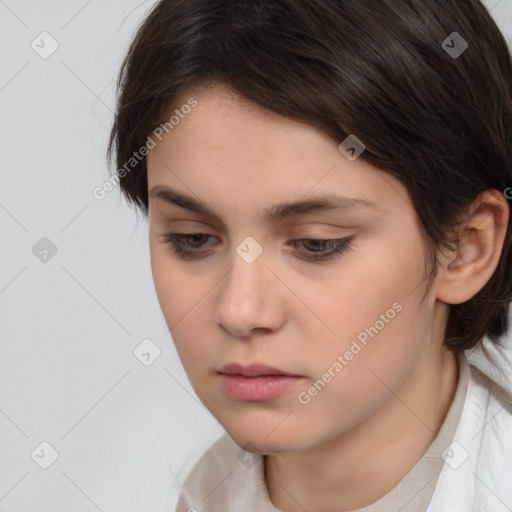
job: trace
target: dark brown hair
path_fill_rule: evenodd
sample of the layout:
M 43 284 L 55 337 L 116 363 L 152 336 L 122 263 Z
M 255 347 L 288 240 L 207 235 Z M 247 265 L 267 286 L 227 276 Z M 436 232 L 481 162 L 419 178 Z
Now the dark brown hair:
M 136 161 L 128 173 L 125 165 L 146 141 L 179 96 L 195 85 L 225 84 L 250 100 L 281 115 L 314 125 L 339 143 L 353 133 L 367 146 L 361 158 L 399 179 L 408 190 L 424 231 L 433 265 L 429 276 L 435 275 L 435 250 L 450 241 L 460 216 L 481 192 L 492 189 L 503 191 L 512 185 L 512 63 L 507 43 L 486 8 L 477 0 L 160 0 L 143 20 L 127 53 L 118 78 L 118 103 L 107 154 L 110 165 L 114 158 L 122 191 L 129 202 L 148 215 L 148 198 L 146 157 Z M 512 215 L 498 268 L 480 292 L 463 304 L 451 305 L 444 344 L 455 352 L 475 347 L 485 335 L 499 348 L 508 326 L 507 307 L 512 295 Z

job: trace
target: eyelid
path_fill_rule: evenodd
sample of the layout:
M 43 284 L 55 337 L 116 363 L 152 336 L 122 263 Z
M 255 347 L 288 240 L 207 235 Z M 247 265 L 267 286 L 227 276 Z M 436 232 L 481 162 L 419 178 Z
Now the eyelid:
M 335 238 L 316 237 L 305 237 L 292 239 L 289 243 L 296 248 L 300 242 L 313 241 L 318 241 L 335 246 L 328 251 L 309 251 L 306 249 L 298 252 L 308 255 L 302 259 L 312 262 L 316 262 L 329 261 L 338 257 L 349 250 L 353 239 L 355 235 Z M 171 232 L 163 235 L 163 242 L 170 246 L 170 249 L 180 258 L 184 260 L 198 260 L 208 256 L 213 251 L 206 249 L 207 255 L 204 249 L 196 248 L 183 249 L 180 244 L 182 240 L 196 236 L 211 237 L 215 238 L 214 235 L 202 232 L 184 233 Z

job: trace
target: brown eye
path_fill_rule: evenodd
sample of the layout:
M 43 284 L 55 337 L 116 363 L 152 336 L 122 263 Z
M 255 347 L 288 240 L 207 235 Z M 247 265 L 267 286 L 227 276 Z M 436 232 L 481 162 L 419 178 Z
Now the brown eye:
M 303 251 L 307 255 L 302 258 L 314 261 L 327 260 L 343 253 L 349 250 L 353 236 L 336 239 L 302 239 L 290 241 L 294 247 L 303 246 Z M 201 259 L 209 254 L 201 250 L 208 238 L 213 238 L 212 236 L 204 233 L 168 233 L 163 236 L 163 241 L 170 246 L 173 252 L 180 258 L 184 260 L 194 260 Z
M 172 250 L 176 254 L 182 259 L 186 260 L 199 259 L 200 255 L 198 250 L 203 246 L 204 240 L 212 236 L 204 233 L 191 233 L 187 234 L 177 233 L 169 233 L 164 235 L 163 234 L 164 243 L 170 245 Z M 193 240 L 191 244 L 187 243 L 183 248 L 182 242 L 188 240 Z
M 308 254 L 307 258 L 315 260 L 328 259 L 345 252 L 349 250 L 351 242 L 354 236 L 335 239 L 302 239 L 293 241 L 292 245 L 296 247 L 297 245 L 302 244 Z

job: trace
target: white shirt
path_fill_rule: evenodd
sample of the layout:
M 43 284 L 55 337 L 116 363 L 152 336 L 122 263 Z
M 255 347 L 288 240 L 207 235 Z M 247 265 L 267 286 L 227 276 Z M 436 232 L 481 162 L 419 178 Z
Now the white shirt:
M 458 359 L 459 375 L 456 391 L 448 412 L 438 434 L 422 458 L 392 490 L 374 503 L 355 512 L 512 512 L 512 386 L 510 377 L 512 368 L 508 360 L 501 368 L 504 377 L 481 358 L 481 348 L 471 352 L 461 353 Z M 176 512 L 280 512 L 271 502 L 265 485 L 263 456 L 243 451 L 226 433 L 206 451 L 186 478 L 179 497 Z

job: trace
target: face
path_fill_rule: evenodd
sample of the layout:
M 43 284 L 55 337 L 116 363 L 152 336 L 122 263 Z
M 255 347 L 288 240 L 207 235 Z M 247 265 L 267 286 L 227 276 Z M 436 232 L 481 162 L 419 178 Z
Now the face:
M 192 97 L 198 102 L 148 154 L 148 175 L 151 266 L 158 299 L 185 371 L 198 397 L 240 446 L 251 445 L 251 451 L 265 453 L 304 450 L 336 438 L 384 407 L 390 399 L 389 389 L 398 390 L 427 351 L 440 349 L 433 342 L 437 311 L 434 285 L 424 301 L 426 250 L 412 203 L 402 183 L 359 158 L 351 162 L 338 148 L 339 143 L 311 126 L 284 118 L 240 98 L 226 88 L 195 89 L 181 98 L 177 108 Z M 265 365 L 277 369 L 280 377 L 260 369 L 255 377 L 218 373 L 229 363 Z M 279 208 L 305 202 L 301 207 Z

